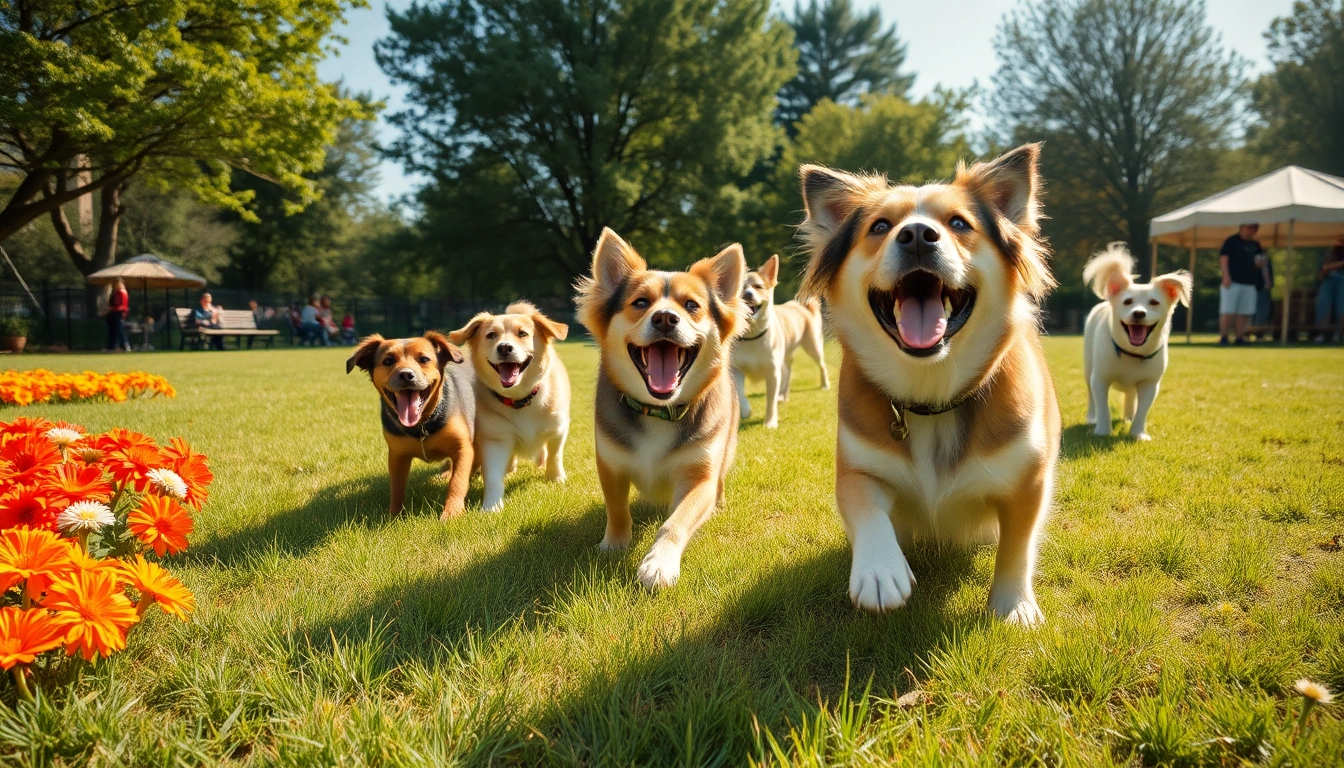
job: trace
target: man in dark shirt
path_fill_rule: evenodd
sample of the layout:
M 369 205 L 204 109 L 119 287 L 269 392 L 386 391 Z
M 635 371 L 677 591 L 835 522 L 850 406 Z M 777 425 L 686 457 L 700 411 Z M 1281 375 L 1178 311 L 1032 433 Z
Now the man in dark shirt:
M 1222 276 L 1220 292 L 1220 345 L 1227 345 L 1229 330 L 1235 330 L 1235 344 L 1246 344 L 1245 333 L 1250 320 L 1256 311 L 1257 284 L 1263 279 L 1262 268 L 1265 262 L 1265 251 L 1254 238 L 1258 228 L 1258 223 L 1242 224 L 1237 233 L 1226 239 L 1220 251 L 1220 265 Z

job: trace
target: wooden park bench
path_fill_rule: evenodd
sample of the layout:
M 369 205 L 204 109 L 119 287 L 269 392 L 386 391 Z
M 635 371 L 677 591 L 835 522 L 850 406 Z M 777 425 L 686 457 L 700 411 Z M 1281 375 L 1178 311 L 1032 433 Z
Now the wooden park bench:
M 269 347 L 273 346 L 274 338 L 279 335 L 279 331 L 274 329 L 259 329 L 251 310 L 221 310 L 218 328 L 198 327 L 191 309 L 175 308 L 174 310 L 181 333 L 180 349 L 184 349 L 189 340 L 195 350 L 203 348 L 207 339 L 213 337 L 234 337 L 237 341 L 237 345 L 241 350 L 243 339 L 263 338 Z

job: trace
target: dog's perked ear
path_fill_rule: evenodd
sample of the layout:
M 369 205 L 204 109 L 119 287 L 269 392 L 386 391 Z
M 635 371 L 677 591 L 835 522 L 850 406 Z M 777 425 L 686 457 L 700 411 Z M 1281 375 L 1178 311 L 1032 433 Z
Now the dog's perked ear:
M 567 324 L 561 323 L 550 319 L 538 311 L 534 310 L 530 315 L 535 329 L 544 335 L 561 342 L 567 338 L 569 328 Z
M 800 167 L 802 193 L 806 216 L 803 227 L 821 231 L 827 235 L 833 235 L 841 223 L 858 207 L 861 196 L 871 182 L 851 174 L 818 165 L 805 164 Z
M 484 312 L 480 312 L 471 319 L 466 326 L 450 332 L 448 337 L 452 344 L 461 345 L 468 343 L 476 334 L 484 323 L 490 320 L 491 314 Z
M 987 163 L 977 163 L 968 169 L 962 166 L 957 169 L 956 183 L 968 189 L 989 204 L 992 209 L 1020 229 L 1034 236 L 1039 232 L 1039 165 L 1040 144 L 1026 144 Z
M 778 282 L 779 268 L 780 260 L 778 254 L 773 254 L 757 271 L 766 284 L 766 288 L 772 288 L 776 286 Z
M 747 269 L 745 258 L 740 244 L 732 244 L 715 256 L 696 261 L 687 272 L 704 280 L 712 292 L 710 310 L 724 339 L 734 338 L 741 332 L 746 312 L 741 297 Z
M 430 342 L 436 351 L 439 367 L 443 369 L 449 362 L 459 364 L 464 362 L 465 358 L 460 349 L 441 333 L 434 331 L 427 331 L 424 335 L 425 339 Z
M 379 334 L 372 334 L 364 338 L 357 346 L 346 364 L 347 375 L 356 367 L 366 371 L 371 371 L 375 364 L 375 357 L 378 349 L 385 339 Z
M 1190 273 L 1185 270 L 1180 270 L 1157 277 L 1153 282 L 1162 288 L 1170 300 L 1189 307 L 1191 302 L 1192 280 Z
M 1107 249 L 1097 254 L 1086 263 L 1083 273 L 1084 282 L 1091 287 L 1096 296 L 1102 299 L 1108 299 L 1127 289 L 1132 284 L 1133 260 L 1125 243 L 1121 241 L 1109 243 Z
M 609 228 L 604 228 L 595 247 L 590 276 L 580 278 L 575 285 L 577 293 L 578 320 L 594 335 L 601 334 L 607 323 L 620 309 L 624 284 L 636 273 L 647 269 L 647 264 L 630 245 Z

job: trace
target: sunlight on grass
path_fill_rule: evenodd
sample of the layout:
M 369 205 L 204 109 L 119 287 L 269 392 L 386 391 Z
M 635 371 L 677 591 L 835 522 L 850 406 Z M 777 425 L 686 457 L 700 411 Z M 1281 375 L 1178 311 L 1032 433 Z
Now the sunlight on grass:
M 560 346 L 576 389 L 566 485 L 555 486 L 529 464 L 510 477 L 504 512 L 481 514 L 479 478 L 468 498 L 469 514 L 445 524 L 437 520 L 446 489 L 429 466 L 415 467 L 405 514 L 387 519 L 388 480 L 374 392 L 364 376 L 344 374 L 345 349 L 116 356 L 28 356 L 10 362 L 62 371 L 129 366 L 168 377 L 178 398 L 29 407 L 22 414 L 184 438 L 209 457 L 217 478 L 187 554 L 172 561 L 200 606 L 191 624 L 150 619 L 122 655 L 88 670 L 76 686 L 14 711 L 12 685 L 0 688 L 0 756 L 13 765 L 221 763 L 383 765 L 583 764 L 632 765 L 1027 763 L 1095 764 L 1330 763 L 1344 747 L 1339 707 L 1319 707 L 1299 734 L 1293 680 L 1305 676 L 1344 689 L 1344 553 L 1328 545 L 1344 526 L 1344 350 L 1178 347 L 1150 420 L 1151 444 L 1095 435 L 1085 426 L 1080 338 L 1050 338 L 1046 345 L 1059 387 L 1065 426 L 1057 501 L 1041 549 L 1038 596 L 1048 624 L 1034 632 L 1006 626 L 983 615 L 994 550 L 910 552 L 919 583 L 908 607 L 883 617 L 859 614 L 847 602 L 848 549 L 833 500 L 836 393 L 817 390 L 817 369 L 801 356 L 778 431 L 766 431 L 757 417 L 744 423 L 727 503 L 688 546 L 680 584 L 656 596 L 639 589 L 634 570 L 662 520 L 658 510 L 636 504 L 635 544 L 623 555 L 598 552 L 605 519 L 593 459 L 594 348 L 574 341 Z M 764 412 L 760 386 L 752 390 L 753 410 Z

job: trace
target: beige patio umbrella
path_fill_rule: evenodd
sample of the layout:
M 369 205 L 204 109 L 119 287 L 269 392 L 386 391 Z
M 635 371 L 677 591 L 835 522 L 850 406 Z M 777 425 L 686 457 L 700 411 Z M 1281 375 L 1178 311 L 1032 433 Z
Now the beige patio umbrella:
M 1282 343 L 1287 344 L 1292 283 L 1293 247 L 1329 246 L 1344 230 L 1344 178 L 1296 166 L 1287 166 L 1153 219 L 1150 223 L 1150 239 L 1152 243 L 1152 274 L 1156 273 L 1157 247 L 1158 243 L 1190 248 L 1190 273 L 1195 269 L 1196 248 L 1217 248 L 1244 223 L 1259 223 L 1257 238 L 1265 247 L 1283 247 L 1287 248 Z M 1191 338 L 1193 309 L 1186 313 L 1187 344 Z
M 152 254 L 143 254 L 97 271 L 87 276 L 86 281 L 91 284 L 102 285 L 111 285 L 118 279 L 122 279 L 128 287 L 139 285 L 142 289 L 144 306 L 148 306 L 148 291 L 151 287 L 164 289 L 204 287 L 208 281 L 203 277 Z M 171 324 L 168 324 L 169 346 L 171 346 Z

